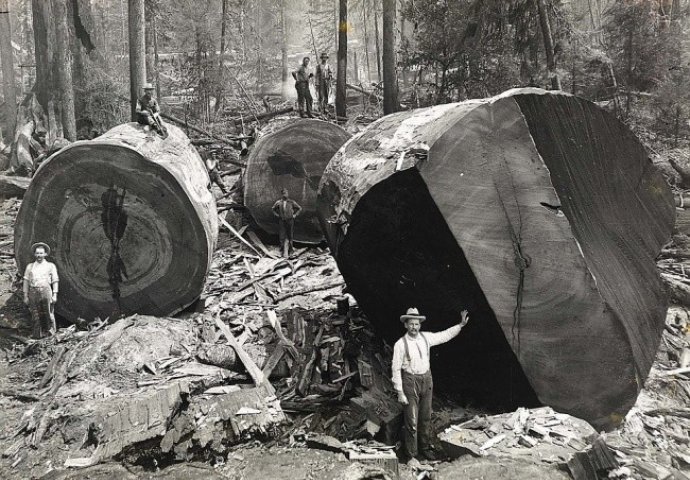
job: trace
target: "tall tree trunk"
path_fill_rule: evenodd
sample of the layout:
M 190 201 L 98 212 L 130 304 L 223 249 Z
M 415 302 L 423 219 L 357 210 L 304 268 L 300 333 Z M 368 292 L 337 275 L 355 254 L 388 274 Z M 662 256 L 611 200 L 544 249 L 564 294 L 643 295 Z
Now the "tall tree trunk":
M 84 13 L 79 11 L 78 0 L 67 0 L 66 4 L 67 10 L 67 19 L 69 43 L 69 47 L 71 54 L 71 72 L 75 103 L 75 118 L 81 118 L 85 105 L 83 98 L 79 93 L 84 91 L 85 83 L 86 67 L 82 42 L 78 35 L 76 22 L 79 14 Z
M 136 108 L 137 100 L 143 85 L 146 81 L 145 48 L 145 17 L 144 0 L 128 0 L 129 39 L 130 69 L 130 100 L 132 120 L 136 121 Z
M 395 112 L 398 107 L 398 99 L 396 71 L 395 46 L 395 30 L 396 8 L 396 0 L 383 0 L 383 74 L 384 92 L 383 107 L 385 115 Z
M 218 72 L 216 100 L 216 105 L 215 109 L 217 113 L 222 108 L 224 101 L 224 91 L 225 87 L 224 82 L 224 58 L 226 47 L 227 16 L 227 6 L 228 0 L 222 0 L 221 26 L 220 47 L 218 68 Z
M 67 140 L 76 141 L 76 125 L 74 101 L 74 93 L 73 89 L 69 34 L 67 23 L 67 0 L 52 0 L 53 16 L 55 31 L 55 46 L 54 59 L 57 91 L 60 105 L 63 135 Z
M 153 29 L 151 25 L 152 19 L 154 12 L 153 8 L 145 3 L 145 30 L 144 34 L 145 40 L 145 70 L 149 76 L 154 70 L 153 33 Z
M 405 41 L 406 35 L 406 22 L 404 17 L 400 14 L 400 21 L 399 26 L 400 32 L 399 41 L 395 52 L 400 52 L 400 62 L 402 66 L 401 73 L 404 88 L 407 89 L 409 85 L 408 76 L 408 71 L 405 60 L 402 53 Z
M 34 37 L 34 47 L 36 70 L 36 81 L 34 87 L 37 99 L 47 115 L 49 110 L 49 104 L 52 99 L 52 90 L 54 85 L 53 76 L 53 54 L 54 40 L 52 20 L 52 10 L 50 1 L 40 0 L 32 0 L 32 13 Z
M 347 0 L 339 0 L 339 18 L 338 33 L 337 68 L 336 101 L 335 105 L 336 115 L 339 121 L 343 121 L 346 117 L 346 93 L 347 71 L 347 33 L 348 28 L 347 15 Z
M 551 83 L 551 88 L 557 90 L 561 89 L 559 77 L 556 72 L 555 57 L 554 52 L 553 39 L 551 31 L 550 23 L 544 0 L 537 0 L 537 5 L 538 13 L 543 39 L 548 71 Z
M 364 40 L 365 56 L 367 76 L 367 81 L 370 82 L 371 80 L 370 55 L 369 57 L 369 39 L 367 25 L 367 16 L 366 12 L 368 7 L 363 3 L 362 4 L 363 25 L 364 31 Z
M 281 33 L 281 94 L 283 99 L 286 99 L 288 94 L 288 64 L 287 41 L 286 3 L 286 0 L 281 0 L 280 9 Z M 307 13 L 310 17 L 311 12 Z M 313 61 L 317 62 L 318 58 Z M 311 29 L 311 21 L 310 24 Z
M 380 41 L 379 24 L 379 18 L 378 13 L 379 12 L 375 11 L 374 23 L 375 29 L 375 45 L 376 49 L 377 71 L 377 78 L 379 83 L 381 82 L 383 77 L 382 74 L 381 51 Z
M 152 18 L 152 24 L 151 22 L 152 30 L 154 53 L 154 67 L 156 87 L 156 95 L 159 102 L 160 102 L 161 96 L 160 76 L 159 67 L 159 54 L 157 38 L 157 24 L 156 15 L 154 14 Z
M 2 65 L 3 87 L 3 95 L 5 103 L 5 117 L 6 123 L 4 131 L 9 143 L 13 141 L 16 124 L 16 100 L 17 96 L 15 78 L 14 61 L 13 50 L 11 42 L 11 31 L 9 5 L 8 0 L 0 0 L 0 54 Z

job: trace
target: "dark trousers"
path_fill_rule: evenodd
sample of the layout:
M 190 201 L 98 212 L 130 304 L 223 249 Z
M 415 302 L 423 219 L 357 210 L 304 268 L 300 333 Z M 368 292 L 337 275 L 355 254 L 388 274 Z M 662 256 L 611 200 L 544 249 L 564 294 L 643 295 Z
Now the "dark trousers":
M 308 82 L 300 81 L 295 84 L 298 96 L 298 106 L 300 114 L 304 114 L 304 106 L 306 102 L 306 111 L 308 115 L 312 115 L 312 109 L 313 99 L 310 91 Z
M 285 242 L 288 241 L 288 247 L 290 253 L 293 249 L 293 239 L 294 223 L 294 219 L 279 219 L 279 238 L 281 250 L 285 248 Z
M 408 459 L 417 457 L 418 448 L 423 451 L 430 448 L 430 426 L 432 407 L 433 380 L 430 371 L 424 374 L 417 375 L 402 371 L 402 378 L 403 391 L 409 403 L 404 410 L 404 452 Z
M 56 329 L 56 325 L 52 301 L 52 290 L 51 286 L 30 288 L 28 292 L 29 308 L 31 314 L 32 324 L 32 334 L 34 338 L 41 338 L 45 336 L 49 333 L 55 333 Z
M 318 92 L 318 101 L 320 110 L 323 114 L 327 112 L 329 93 L 330 95 L 330 86 L 327 84 L 319 85 Z

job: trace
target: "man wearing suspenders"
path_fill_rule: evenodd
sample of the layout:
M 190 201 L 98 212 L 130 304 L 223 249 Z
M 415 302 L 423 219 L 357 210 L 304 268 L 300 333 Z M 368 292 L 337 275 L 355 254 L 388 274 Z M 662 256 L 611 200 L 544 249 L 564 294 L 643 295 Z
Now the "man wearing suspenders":
M 427 319 L 415 308 L 409 308 L 406 314 L 400 317 L 408 333 L 395 343 L 392 364 L 392 378 L 394 387 L 398 394 L 398 401 L 404 405 L 404 451 L 410 466 L 414 468 L 420 466 L 417 456 L 418 448 L 427 459 L 434 460 L 431 448 L 429 427 L 431 418 L 433 382 L 430 367 L 430 347 L 448 342 L 454 338 L 468 322 L 469 318 L 466 310 L 461 311 L 461 321 L 456 325 L 440 332 L 420 332 L 421 323 Z

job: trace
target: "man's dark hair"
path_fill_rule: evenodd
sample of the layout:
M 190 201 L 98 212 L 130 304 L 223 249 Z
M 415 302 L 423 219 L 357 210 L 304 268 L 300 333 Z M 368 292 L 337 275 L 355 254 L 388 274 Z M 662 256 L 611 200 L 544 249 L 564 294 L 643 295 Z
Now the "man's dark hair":
M 310 60 L 310 57 L 306 56 L 303 58 L 303 63 L 304 61 L 305 60 Z

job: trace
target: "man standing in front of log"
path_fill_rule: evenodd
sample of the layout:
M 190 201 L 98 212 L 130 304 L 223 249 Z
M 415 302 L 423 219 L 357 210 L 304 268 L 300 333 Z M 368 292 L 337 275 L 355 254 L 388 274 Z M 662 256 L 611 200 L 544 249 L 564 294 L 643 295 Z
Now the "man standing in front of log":
M 279 235 L 280 247 L 284 257 L 288 257 L 293 250 L 293 242 L 294 220 L 303 208 L 295 201 L 289 198 L 289 191 L 284 188 L 281 190 L 282 198 L 276 201 L 272 208 L 274 215 L 278 218 L 279 224 Z
M 57 301 L 58 287 L 59 278 L 55 264 L 45 260 L 50 253 L 50 248 L 47 244 L 40 242 L 32 245 L 31 249 L 35 258 L 35 262 L 28 264 L 25 270 L 23 282 L 24 303 L 28 305 L 31 313 L 33 338 L 42 338 L 48 333 L 54 334 L 56 330 L 56 325 L 54 313 L 54 305 Z
M 410 308 L 400 318 L 408 332 L 395 343 L 392 364 L 392 378 L 394 387 L 398 395 L 398 401 L 404 405 L 404 444 L 403 451 L 410 467 L 417 469 L 421 466 L 417 458 L 418 449 L 429 461 L 435 459 L 430 441 L 430 424 L 432 408 L 433 381 L 430 368 L 430 348 L 449 341 L 458 335 L 463 327 L 468 323 L 469 317 L 466 310 L 461 311 L 461 321 L 456 325 L 440 332 L 420 332 L 421 323 L 427 319 L 415 308 Z

